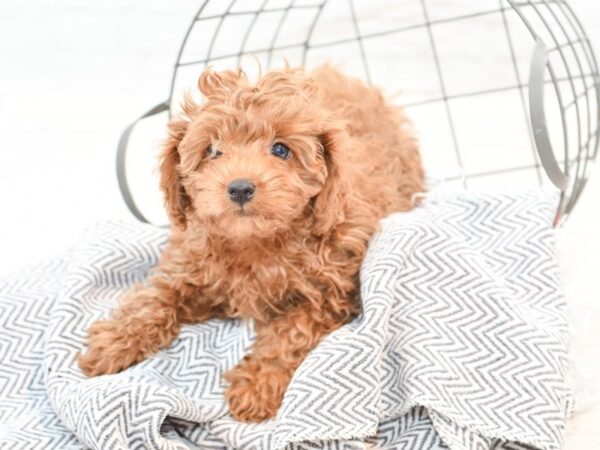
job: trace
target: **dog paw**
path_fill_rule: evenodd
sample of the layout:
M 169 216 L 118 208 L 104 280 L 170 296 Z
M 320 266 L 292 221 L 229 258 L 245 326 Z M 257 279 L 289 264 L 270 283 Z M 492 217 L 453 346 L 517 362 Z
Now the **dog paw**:
M 90 328 L 88 339 L 88 349 L 85 354 L 79 353 L 77 356 L 78 365 L 85 374 L 90 377 L 100 375 L 117 373 L 144 359 L 144 353 L 140 348 L 139 343 L 116 322 L 109 320 L 103 320 L 95 322 Z
M 230 384 L 225 394 L 231 416 L 237 420 L 245 422 L 260 422 L 271 418 L 275 416 L 281 404 L 286 389 L 291 376 L 285 371 L 279 368 L 270 366 L 264 367 L 246 358 L 242 363 L 232 369 L 225 374 L 225 378 Z

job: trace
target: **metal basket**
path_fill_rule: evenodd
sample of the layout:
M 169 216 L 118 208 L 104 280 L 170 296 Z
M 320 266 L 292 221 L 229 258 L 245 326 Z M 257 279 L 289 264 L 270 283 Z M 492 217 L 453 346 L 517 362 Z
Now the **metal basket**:
M 600 80 L 595 55 L 578 18 L 565 0 L 401 0 L 206 0 L 199 9 L 186 33 L 176 61 L 168 100 L 149 111 L 144 117 L 164 110 L 177 111 L 181 91 L 195 85 L 200 72 L 209 65 L 218 69 L 242 66 L 249 75 L 258 70 L 257 59 L 263 69 L 283 64 L 314 66 L 326 62 L 337 64 L 346 73 L 363 79 L 381 88 L 403 106 L 413 120 L 420 141 L 426 170 L 433 182 L 458 183 L 468 188 L 525 188 L 551 183 L 561 191 L 557 214 L 557 224 L 572 211 L 585 185 L 590 164 L 596 157 L 600 134 Z M 119 176 L 122 193 L 132 212 L 142 220 L 146 220 L 133 201 L 125 177 L 125 150 L 132 125 L 124 133 L 119 152 Z

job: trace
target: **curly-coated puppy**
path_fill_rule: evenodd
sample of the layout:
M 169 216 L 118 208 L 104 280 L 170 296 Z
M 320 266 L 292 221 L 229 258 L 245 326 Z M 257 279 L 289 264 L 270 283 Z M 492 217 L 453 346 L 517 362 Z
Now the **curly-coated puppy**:
M 226 396 L 232 417 L 245 421 L 259 421 L 275 416 L 294 371 L 324 336 L 351 320 L 359 312 L 358 281 L 359 266 L 380 218 L 392 212 L 410 210 L 412 195 L 423 190 L 423 173 L 417 146 L 403 112 L 387 104 L 379 91 L 326 66 L 311 72 L 288 68 L 267 73 L 254 84 L 241 71 L 203 72 L 198 86 L 205 99 L 200 105 L 188 98 L 183 105 L 183 114 L 169 122 L 170 136 L 162 152 L 161 185 L 172 226 L 171 237 L 160 262 L 147 284 L 130 290 L 109 319 L 93 323 L 89 333 L 89 349 L 77 359 L 82 370 L 90 376 L 119 372 L 171 344 L 184 324 L 201 322 L 214 318 L 254 319 L 257 335 L 251 353 L 224 375 L 228 385 Z

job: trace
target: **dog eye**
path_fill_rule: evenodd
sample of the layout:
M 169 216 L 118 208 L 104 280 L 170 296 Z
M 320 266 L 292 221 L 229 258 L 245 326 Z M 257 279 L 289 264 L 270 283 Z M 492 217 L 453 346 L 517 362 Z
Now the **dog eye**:
M 216 150 L 211 146 L 209 146 L 206 150 L 206 155 L 207 159 L 214 159 L 219 157 L 222 156 L 222 152 L 218 150 Z
M 272 146 L 271 152 L 273 155 L 285 160 L 289 159 L 290 155 L 290 149 L 285 145 L 281 143 L 277 143 Z

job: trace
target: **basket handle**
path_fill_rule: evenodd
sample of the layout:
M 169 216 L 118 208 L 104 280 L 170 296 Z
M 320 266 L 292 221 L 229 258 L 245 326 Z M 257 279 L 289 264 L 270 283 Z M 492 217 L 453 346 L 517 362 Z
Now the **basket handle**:
M 569 183 L 569 179 L 562 171 L 553 151 L 548 131 L 544 105 L 544 95 L 545 75 L 548 58 L 546 47 L 542 40 L 538 37 L 531 60 L 530 68 L 529 89 L 529 98 L 530 116 L 532 129 L 537 151 L 544 169 L 547 175 L 554 185 L 563 192 L 568 188 Z
M 120 137 L 117 149 L 116 164 L 116 169 L 119 188 L 124 201 L 132 214 L 140 221 L 146 223 L 151 223 L 142 213 L 135 202 L 127 181 L 126 164 L 126 159 L 129 140 L 131 133 L 139 121 L 151 116 L 161 113 L 169 109 L 169 101 L 167 100 L 155 106 L 131 123 L 122 133 Z

